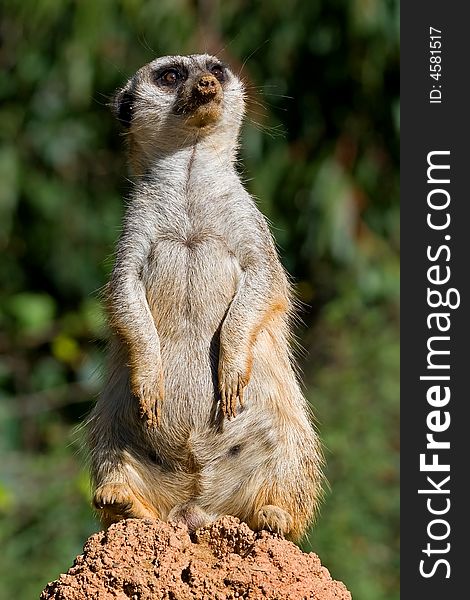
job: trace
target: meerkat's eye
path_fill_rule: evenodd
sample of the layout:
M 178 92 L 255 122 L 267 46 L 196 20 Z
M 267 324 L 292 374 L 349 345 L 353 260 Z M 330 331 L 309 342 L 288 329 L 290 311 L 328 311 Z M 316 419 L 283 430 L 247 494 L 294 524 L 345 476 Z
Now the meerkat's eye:
M 218 80 L 221 83 L 225 81 L 225 70 L 223 66 L 221 65 L 215 65 L 211 67 L 210 71 Z
M 180 70 L 176 68 L 169 68 L 158 74 L 157 79 L 158 84 L 167 87 L 174 87 L 182 80 L 183 76 Z

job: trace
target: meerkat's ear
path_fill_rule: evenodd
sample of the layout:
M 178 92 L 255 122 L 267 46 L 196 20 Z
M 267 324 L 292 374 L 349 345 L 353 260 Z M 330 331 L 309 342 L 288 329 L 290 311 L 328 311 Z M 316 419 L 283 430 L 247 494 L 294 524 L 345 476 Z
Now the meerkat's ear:
M 111 105 L 112 112 L 122 125 L 127 128 L 131 125 L 134 97 L 134 87 L 130 81 L 124 88 L 118 90 L 114 96 Z

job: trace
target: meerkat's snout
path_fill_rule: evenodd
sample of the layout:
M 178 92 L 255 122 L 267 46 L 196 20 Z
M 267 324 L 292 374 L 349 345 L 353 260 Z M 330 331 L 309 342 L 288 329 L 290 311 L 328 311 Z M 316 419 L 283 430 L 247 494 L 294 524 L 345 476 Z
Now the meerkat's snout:
M 218 121 L 221 115 L 221 104 L 223 97 L 223 90 L 222 86 L 223 80 L 221 74 L 218 79 L 217 76 L 211 73 L 206 73 L 202 74 L 198 74 L 195 78 L 188 81 L 185 86 L 181 88 L 180 97 L 175 106 L 176 112 L 185 116 L 186 124 L 199 128 L 212 124 Z
M 208 74 L 209 75 L 204 75 L 197 80 L 193 88 L 193 93 L 195 100 L 200 102 L 202 104 L 214 100 L 220 100 L 222 89 L 221 91 L 221 86 L 215 76 Z

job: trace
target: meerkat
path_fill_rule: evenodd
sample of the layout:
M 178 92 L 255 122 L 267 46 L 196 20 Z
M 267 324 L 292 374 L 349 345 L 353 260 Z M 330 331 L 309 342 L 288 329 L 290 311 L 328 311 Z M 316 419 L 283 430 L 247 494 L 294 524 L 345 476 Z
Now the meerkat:
M 291 288 L 265 219 L 242 184 L 235 167 L 239 133 L 244 111 L 244 86 L 238 77 L 215 56 L 203 55 L 161 57 L 142 67 L 115 96 L 112 110 L 126 130 L 131 170 L 135 180 L 117 249 L 114 268 L 104 296 L 112 337 L 109 348 L 107 381 L 88 422 L 94 505 L 104 527 L 123 518 L 154 518 L 184 521 L 191 531 L 227 513 L 239 518 L 255 530 L 268 529 L 298 541 L 312 521 L 321 495 L 322 450 L 297 378 L 290 343 L 290 321 L 293 309 Z

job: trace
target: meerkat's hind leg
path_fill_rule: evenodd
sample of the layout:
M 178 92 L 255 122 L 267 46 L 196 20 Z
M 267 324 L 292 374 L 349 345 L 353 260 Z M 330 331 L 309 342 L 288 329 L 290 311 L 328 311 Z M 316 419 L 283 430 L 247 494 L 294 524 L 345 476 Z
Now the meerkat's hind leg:
M 274 533 L 278 533 L 284 536 L 289 534 L 293 527 L 293 518 L 286 510 L 274 505 L 264 505 L 256 512 L 254 519 L 254 529 L 259 530 L 265 529 Z
M 96 489 L 93 499 L 93 504 L 96 510 L 99 511 L 99 517 L 103 525 L 107 527 L 111 524 L 127 518 L 157 518 L 158 516 L 154 510 L 149 506 L 140 501 L 127 483 L 120 482 L 110 483 L 105 483 Z
M 178 505 L 173 508 L 168 515 L 167 521 L 184 522 L 190 532 L 192 532 L 201 527 L 207 525 L 215 519 L 207 513 L 193 501 L 189 501 Z

